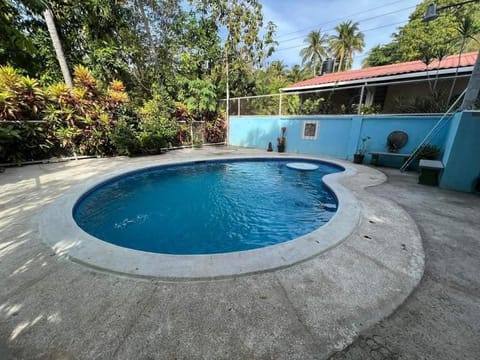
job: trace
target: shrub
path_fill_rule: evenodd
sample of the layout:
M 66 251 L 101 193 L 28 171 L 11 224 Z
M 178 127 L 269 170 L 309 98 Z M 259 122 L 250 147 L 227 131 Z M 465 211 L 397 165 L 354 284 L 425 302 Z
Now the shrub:
M 139 126 L 140 131 L 139 136 L 140 143 L 143 150 L 148 153 L 160 153 L 163 148 L 169 147 L 175 140 L 177 134 L 180 129 L 180 125 L 175 120 L 171 118 L 171 114 L 175 112 L 175 105 L 169 96 L 159 91 L 154 94 L 153 98 L 145 103 L 139 112 L 140 117 Z
M 21 76 L 14 68 L 7 66 L 0 66 L 0 119 L 7 120 L 36 120 L 40 119 L 43 110 L 45 106 L 45 95 L 42 89 L 36 80 L 26 76 Z
M 140 146 L 140 142 L 134 129 L 133 125 L 128 123 L 124 120 L 119 120 L 116 124 L 109 136 L 117 154 L 122 155 L 130 156 L 139 154 L 141 151 Z
M 417 158 L 420 159 L 435 160 L 439 158 L 441 154 L 441 150 L 438 146 L 431 144 L 427 144 L 422 147 L 418 153 Z
M 74 88 L 70 89 L 64 84 L 57 84 L 48 88 L 47 92 L 51 100 L 51 105 L 47 107 L 45 117 L 51 124 L 63 154 L 68 155 L 76 154 L 89 155 L 110 155 L 115 153 L 115 147 L 111 142 L 110 133 L 121 116 L 122 109 L 129 100 L 123 84 L 119 81 L 113 81 L 105 91 L 97 86 L 97 81 L 87 69 L 81 66 L 76 66 L 74 72 Z
M 222 115 L 213 121 L 207 121 L 205 124 L 205 135 L 207 143 L 218 143 L 226 141 L 226 119 Z
M 47 124 L 42 124 L 30 122 L 19 122 L 19 123 L 4 125 L 0 123 L 0 162 L 16 162 L 29 161 L 43 159 L 49 156 L 52 148 L 54 147 L 54 143 L 51 138 L 51 132 Z
M 162 149 L 171 146 L 180 127 L 175 121 L 167 118 L 160 118 L 155 120 L 149 119 L 142 119 L 139 124 L 140 130 L 140 142 L 142 149 L 148 153 L 160 153 Z

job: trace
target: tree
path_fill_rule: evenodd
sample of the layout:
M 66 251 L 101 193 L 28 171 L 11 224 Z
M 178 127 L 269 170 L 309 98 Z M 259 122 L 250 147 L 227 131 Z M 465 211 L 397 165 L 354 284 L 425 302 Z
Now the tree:
M 300 65 L 296 64 L 288 71 L 287 77 L 289 82 L 294 83 L 307 79 L 308 77 L 305 70 L 300 67 Z
M 477 55 L 476 63 L 475 64 L 469 82 L 467 86 L 467 90 L 460 108 L 462 110 L 470 110 L 474 108 L 475 104 L 478 100 L 479 95 L 480 91 L 480 50 Z
M 338 71 L 346 70 L 352 67 L 354 56 L 354 52 L 363 50 L 365 44 L 364 41 L 364 34 L 358 30 L 358 23 L 353 23 L 350 19 L 349 21 L 343 22 L 335 27 L 337 34 L 332 36 L 330 42 L 330 46 L 332 50 L 339 62 Z
M 396 33 L 392 34 L 393 39 L 390 43 L 374 47 L 362 64 L 365 66 L 374 66 L 421 59 L 421 48 L 427 46 L 437 53 L 438 48 L 448 48 L 448 55 L 460 53 L 462 45 L 462 36 L 457 30 L 459 22 L 469 14 L 474 24 L 480 23 L 480 3 L 472 3 L 466 4 L 461 7 L 443 11 L 441 15 L 435 21 L 423 22 L 423 15 L 432 0 L 424 0 L 416 8 L 409 18 L 409 22 L 404 26 L 400 27 Z M 474 40 L 470 38 L 463 46 L 470 51 L 478 50 L 478 43 Z M 435 1 L 439 7 L 452 5 L 452 0 L 439 0 Z M 473 37 L 479 36 L 478 29 L 477 32 Z
M 48 8 L 43 11 L 43 15 L 52 41 L 52 44 L 54 48 L 65 82 L 69 88 L 73 88 L 73 84 L 69 69 L 66 60 L 58 33 L 55 24 L 53 16 L 52 11 Z
M 460 19 L 459 23 L 457 27 L 457 31 L 461 38 L 460 43 L 460 51 L 458 57 L 458 61 L 455 76 L 452 82 L 451 88 L 448 96 L 447 103 L 449 103 L 452 97 L 455 86 L 460 64 L 462 54 L 464 50 L 466 44 L 468 40 L 475 40 L 474 36 L 480 31 L 480 27 L 474 22 L 470 15 L 467 15 L 461 19 Z
M 308 64 L 306 65 L 312 68 L 313 76 L 316 76 L 316 72 L 319 66 L 322 62 L 324 58 L 328 57 L 328 50 L 326 46 L 329 39 L 328 35 L 324 34 L 321 34 L 321 30 L 317 31 L 311 31 L 308 36 L 304 41 L 307 46 L 300 51 L 300 55 L 302 58 L 302 65 Z
M 377 45 L 371 48 L 369 52 L 367 58 L 366 56 L 362 62 L 362 67 L 366 67 L 379 66 L 399 62 L 399 57 L 397 53 L 397 49 L 394 43 L 383 45 Z
M 38 50 L 34 46 L 30 38 L 37 22 L 29 20 L 30 10 L 21 4 L 10 0 L 0 0 L 0 64 L 5 64 L 24 70 L 38 69 L 42 65 L 34 60 Z

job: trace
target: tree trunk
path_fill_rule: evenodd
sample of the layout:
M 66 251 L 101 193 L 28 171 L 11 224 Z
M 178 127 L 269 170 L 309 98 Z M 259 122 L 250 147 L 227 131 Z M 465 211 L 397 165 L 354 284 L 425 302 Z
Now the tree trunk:
M 480 50 L 479 50 L 472 74 L 469 80 L 467 87 L 466 93 L 463 100 L 461 107 L 460 105 L 460 110 L 472 110 L 478 97 L 480 89 Z
M 338 70 L 336 71 L 340 72 L 343 70 L 341 69 L 343 64 L 344 57 L 343 54 L 340 58 Z
M 66 84 L 69 88 L 73 88 L 73 83 L 67 64 L 63 51 L 62 47 L 55 24 L 52 13 L 50 9 L 46 9 L 43 13 L 44 18 L 47 26 L 58 61 Z
M 155 65 L 155 69 L 157 69 L 157 64 L 155 42 L 154 42 L 150 26 L 150 24 L 149 20 L 146 15 L 144 7 L 144 2 L 142 1 L 137 1 L 136 4 L 140 12 L 140 16 L 144 25 L 146 34 L 147 34 L 149 44 L 150 54 L 151 57 L 154 61 Z

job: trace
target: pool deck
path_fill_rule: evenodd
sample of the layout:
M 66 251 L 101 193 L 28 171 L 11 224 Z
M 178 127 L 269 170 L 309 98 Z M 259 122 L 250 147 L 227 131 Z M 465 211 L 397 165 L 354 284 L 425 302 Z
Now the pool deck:
M 479 251 L 480 227 L 478 220 L 480 205 L 478 196 L 457 193 L 416 185 L 414 175 L 392 173 L 388 179 L 382 172 L 365 166 L 356 166 L 357 174 L 341 181 L 360 202 L 360 219 L 352 233 L 339 245 L 311 259 L 282 269 L 255 274 L 200 281 L 173 281 L 137 278 L 106 272 L 77 263 L 54 251 L 41 239 L 36 219 L 41 212 L 73 188 L 94 178 L 136 165 L 214 157 L 267 154 L 256 150 L 205 147 L 200 150 L 184 150 L 153 157 L 133 158 L 94 159 L 7 169 L 0 178 L 0 359 L 93 359 L 189 359 L 194 358 L 217 359 L 322 359 L 334 354 L 338 358 L 391 358 L 398 355 L 406 358 L 429 357 L 437 359 L 474 358 L 480 351 Z M 426 276 L 422 279 L 424 268 L 424 253 L 421 236 L 426 247 Z

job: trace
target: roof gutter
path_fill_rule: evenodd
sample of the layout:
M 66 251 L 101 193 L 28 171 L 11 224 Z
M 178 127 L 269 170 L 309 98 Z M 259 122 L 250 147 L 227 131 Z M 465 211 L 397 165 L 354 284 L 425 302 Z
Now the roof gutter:
M 437 75 L 437 70 L 428 70 L 421 72 L 415 72 L 403 74 L 387 76 L 378 77 L 364 78 L 352 80 L 333 82 L 323 84 L 311 85 L 307 86 L 289 87 L 280 89 L 280 91 L 287 92 L 305 90 L 311 90 L 325 88 L 337 88 L 341 86 L 347 86 L 357 84 L 363 84 L 367 82 L 372 85 L 377 82 L 393 81 L 397 80 L 428 76 Z M 456 73 L 457 68 L 450 68 L 446 69 L 442 69 L 438 70 L 438 75 L 445 75 L 452 74 Z M 460 73 L 473 72 L 473 66 L 467 66 L 458 68 L 458 72 Z

